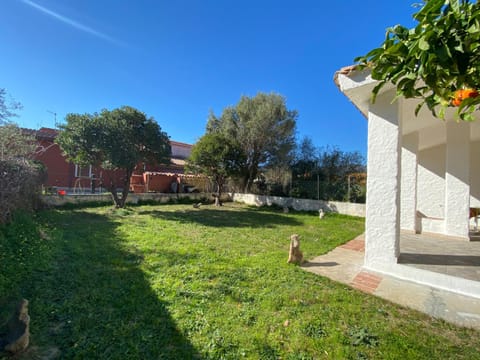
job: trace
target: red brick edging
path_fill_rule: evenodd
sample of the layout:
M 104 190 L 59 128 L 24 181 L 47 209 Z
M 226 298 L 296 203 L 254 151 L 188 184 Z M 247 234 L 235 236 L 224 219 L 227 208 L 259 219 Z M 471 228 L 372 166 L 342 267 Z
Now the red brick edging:
M 358 273 L 351 283 L 352 287 L 367 293 L 373 293 L 377 289 L 379 285 L 382 280 L 382 277 L 363 271 L 360 271 L 362 272 Z
M 342 248 L 355 251 L 364 252 L 365 248 L 365 241 L 362 239 L 354 239 L 340 246 Z

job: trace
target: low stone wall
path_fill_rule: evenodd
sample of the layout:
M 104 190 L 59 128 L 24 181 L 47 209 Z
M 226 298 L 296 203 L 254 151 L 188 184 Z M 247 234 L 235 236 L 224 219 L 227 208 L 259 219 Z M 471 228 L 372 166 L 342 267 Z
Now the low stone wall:
M 74 194 L 65 196 L 53 195 L 46 195 L 42 196 L 42 202 L 49 206 L 62 206 L 67 204 L 100 203 L 104 202 L 107 204 L 113 204 L 112 196 L 109 194 Z M 154 201 L 160 203 L 166 203 L 181 199 L 200 200 L 205 198 L 214 200 L 210 193 L 181 193 L 177 194 L 163 193 L 143 193 L 141 194 L 129 194 L 127 198 L 127 204 L 136 204 L 142 201 Z
M 282 207 L 287 207 L 299 211 L 317 211 L 322 208 L 325 212 L 334 212 L 347 215 L 365 217 L 365 204 L 350 203 L 340 202 L 292 198 L 235 193 L 231 193 L 222 195 L 224 201 L 232 200 L 250 205 L 262 206 L 266 206 L 276 205 Z M 199 201 L 205 198 L 213 200 L 212 194 L 208 193 L 181 193 L 177 194 L 165 193 L 144 193 L 140 194 L 129 194 L 127 198 L 127 204 L 137 204 L 143 201 L 152 201 L 160 203 L 167 203 L 182 199 L 189 199 L 193 201 Z M 71 194 L 63 196 L 55 195 L 46 195 L 42 196 L 42 201 L 49 206 L 62 206 L 68 204 L 97 203 L 114 204 L 110 194 Z
M 352 216 L 365 217 L 365 204 L 350 203 L 330 201 L 314 200 L 308 199 L 290 198 L 249 194 L 233 193 L 229 196 L 234 200 L 232 201 L 241 202 L 250 205 L 263 206 L 268 205 L 266 206 L 276 205 L 282 207 L 288 207 L 298 211 L 317 211 L 322 209 L 326 212 L 333 212 Z

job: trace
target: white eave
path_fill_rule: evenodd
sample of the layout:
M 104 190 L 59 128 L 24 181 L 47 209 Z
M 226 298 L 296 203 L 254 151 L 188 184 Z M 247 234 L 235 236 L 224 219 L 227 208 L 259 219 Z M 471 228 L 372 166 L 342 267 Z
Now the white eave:
M 369 109 L 372 91 L 378 82 L 378 81 L 372 79 L 370 75 L 370 70 L 366 69 L 362 70 L 358 70 L 356 65 L 345 67 L 335 73 L 334 81 L 339 89 L 359 110 L 367 118 Z M 387 84 L 382 91 L 382 92 L 393 86 Z
M 429 148 L 446 142 L 445 121 L 433 116 L 426 106 L 422 108 L 417 116 L 415 116 L 415 109 L 420 100 L 403 98 L 396 101 L 401 101 L 403 124 L 403 135 L 415 132 L 419 132 L 421 140 L 420 143 L 420 149 Z M 334 80 L 339 89 L 355 106 L 367 119 L 371 104 L 371 98 L 372 92 L 378 81 L 371 78 L 369 69 L 359 70 L 353 65 L 341 69 L 335 73 Z M 480 120 L 477 120 L 471 124 L 471 140 L 476 141 L 480 140 Z M 392 101 L 395 94 L 393 84 L 386 84 L 380 91 L 379 95 L 392 91 Z M 446 113 L 446 118 L 453 122 L 455 109 L 449 108 Z M 480 119 L 480 112 L 475 116 Z

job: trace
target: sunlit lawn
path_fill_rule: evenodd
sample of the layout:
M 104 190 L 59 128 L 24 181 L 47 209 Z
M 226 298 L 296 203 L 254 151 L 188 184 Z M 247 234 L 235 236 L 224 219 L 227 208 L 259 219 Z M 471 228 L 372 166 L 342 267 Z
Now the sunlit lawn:
M 143 206 L 114 211 L 107 207 L 71 210 L 48 210 L 29 220 L 26 216 L 0 232 L 0 295 L 4 304 L 14 296 L 23 296 L 30 300 L 31 329 L 32 336 L 31 347 L 23 358 L 100 359 L 362 359 L 479 359 L 480 332 L 463 329 L 403 308 L 304 271 L 300 268 L 286 263 L 290 234 L 301 234 L 303 254 L 308 258 L 322 254 L 363 232 L 363 219 L 331 214 L 321 221 L 316 214 L 291 212 L 286 214 L 274 209 L 254 208 L 228 203 L 220 209 L 208 205 L 196 210 L 190 205 Z

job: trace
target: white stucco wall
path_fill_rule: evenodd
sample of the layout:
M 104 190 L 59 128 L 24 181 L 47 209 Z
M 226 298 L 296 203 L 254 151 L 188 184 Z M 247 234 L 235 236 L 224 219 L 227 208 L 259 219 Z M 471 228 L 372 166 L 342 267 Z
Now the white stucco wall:
M 469 129 L 467 124 L 458 124 L 454 122 L 446 123 L 448 129 L 447 134 L 448 143 L 419 151 L 418 158 L 417 212 L 419 216 L 417 220 L 419 225 L 417 229 L 423 232 L 442 233 L 460 237 L 467 237 L 468 231 L 465 222 L 468 205 L 474 208 L 477 204 L 480 208 L 480 169 L 475 163 L 475 158 L 479 159 L 480 142 L 475 142 L 470 145 L 463 139 L 468 137 Z M 450 190 L 447 192 L 447 173 L 449 177 Z M 468 182 L 470 182 L 470 201 L 468 201 Z M 447 217 L 447 204 L 449 203 L 450 213 Z M 470 165 L 470 173 L 465 165 Z M 447 150 L 450 154 L 447 160 Z
M 417 198 L 417 211 L 427 218 L 444 218 L 445 186 L 445 155 L 446 149 L 445 145 L 441 145 L 426 150 L 420 151 L 418 155 L 418 175 Z
M 470 207 L 476 207 L 480 208 L 480 141 L 476 141 L 471 143 L 470 152 L 470 196 L 471 194 L 470 201 Z
M 401 100 L 391 103 L 395 93 L 389 93 L 378 98 L 375 104 L 371 105 L 368 115 L 368 136 L 367 189 L 365 245 L 365 266 L 374 269 L 384 263 L 395 263 L 399 253 L 400 209 L 400 198 L 401 148 Z
M 269 206 L 274 205 L 291 208 L 297 211 L 317 211 L 322 208 L 326 212 L 333 212 L 346 215 L 362 217 L 365 217 L 365 204 L 352 203 L 329 201 L 304 199 L 285 197 L 258 195 L 252 194 L 232 193 L 230 195 L 233 201 L 258 206 Z
M 402 140 L 401 159 L 401 202 L 400 225 L 402 230 L 413 232 L 417 230 L 416 210 L 417 202 L 417 174 L 418 162 L 417 158 L 419 137 L 417 132 L 404 136 Z

